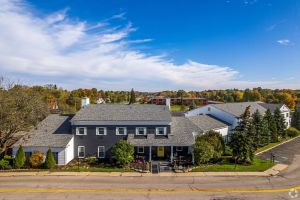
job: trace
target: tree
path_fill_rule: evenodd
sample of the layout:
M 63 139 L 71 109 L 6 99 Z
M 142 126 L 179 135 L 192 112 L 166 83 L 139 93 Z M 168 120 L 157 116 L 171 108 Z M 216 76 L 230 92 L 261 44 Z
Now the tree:
M 49 148 L 47 152 L 47 153 L 44 165 L 46 169 L 53 169 L 51 168 L 55 167 L 56 163 L 52 152 L 50 148 Z
M 264 120 L 268 129 L 268 130 L 270 134 L 270 142 L 278 142 L 278 134 L 275 120 L 273 115 L 271 111 L 269 110 L 271 109 L 267 109 L 267 110 L 264 116 Z
M 36 168 L 41 166 L 44 160 L 44 154 L 41 152 L 39 151 L 37 151 L 33 153 L 30 158 L 30 163 L 33 168 Z
M 209 162 L 213 157 L 214 153 L 214 149 L 212 145 L 208 142 L 202 139 L 196 139 L 196 141 L 194 145 L 193 144 L 194 154 L 196 164 L 204 164 Z
M 291 124 L 294 128 L 298 128 L 296 129 L 300 130 L 300 107 L 297 107 L 296 106 L 295 111 L 292 117 L 292 122 Z
M 12 142 L 16 134 L 21 131 L 27 131 L 30 129 L 47 116 L 48 112 L 47 104 L 43 100 L 39 92 L 33 90 L 25 86 L 17 85 L 2 86 L 0 81 L 0 88 L 5 88 L 0 90 L 0 149 L 6 150 L 7 146 Z
M 207 132 L 200 138 L 206 141 L 212 146 L 214 151 L 213 155 L 213 159 L 218 160 L 223 154 L 225 150 L 225 143 L 223 138 L 221 134 L 215 131 L 212 130 Z
M 15 167 L 18 169 L 22 168 L 24 166 L 26 159 L 25 154 L 21 145 L 20 145 L 18 150 L 16 154 L 15 161 Z
M 133 87 L 130 93 L 129 105 L 130 104 L 134 104 L 136 101 L 135 93 Z
M 194 148 L 195 162 L 198 164 L 203 164 L 208 162 L 212 160 L 217 160 L 223 155 L 225 148 L 225 143 L 223 137 L 217 132 L 213 131 L 209 131 L 202 135 L 197 137 L 195 143 L 196 144 L 192 147 Z
M 193 99 L 191 106 L 190 104 L 189 110 L 192 110 L 197 108 L 197 106 L 194 100 Z
M 284 117 L 279 108 L 276 108 L 274 112 L 274 117 L 277 130 L 278 136 L 280 136 L 282 138 L 286 138 L 287 135 L 286 130 L 286 125 Z
M 254 141 L 257 141 L 257 147 L 261 147 L 266 145 L 269 144 L 270 140 L 270 132 L 268 128 L 267 122 L 260 113 L 259 110 L 257 110 L 253 113 L 252 117 L 252 121 L 254 129 L 255 134 L 254 139 Z
M 117 164 L 120 166 L 124 167 L 131 163 L 133 161 L 134 157 L 134 146 L 129 143 L 128 142 L 124 140 L 120 140 L 112 147 L 112 151 L 114 159 L 115 159 Z
M 233 131 L 231 139 L 230 146 L 232 149 L 232 154 L 234 159 L 239 162 L 253 161 L 254 155 L 256 148 L 255 139 L 254 141 L 255 135 L 254 129 L 250 116 L 250 106 L 248 106 L 245 111 L 241 116 L 241 118 L 239 124 Z

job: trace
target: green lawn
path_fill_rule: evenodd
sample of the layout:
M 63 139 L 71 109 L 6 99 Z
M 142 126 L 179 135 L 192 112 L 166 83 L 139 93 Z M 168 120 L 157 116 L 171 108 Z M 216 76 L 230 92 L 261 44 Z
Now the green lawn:
M 193 169 L 192 172 L 261 172 L 266 170 L 274 165 L 274 164 L 269 161 L 264 160 L 257 158 L 255 158 L 252 165 L 234 165 L 236 164 L 230 162 L 229 159 L 230 158 L 224 158 L 220 163 L 212 165 L 199 166 L 199 167 Z
M 180 105 L 171 105 L 171 110 L 174 111 L 181 111 L 182 109 L 182 106 Z M 184 109 L 182 110 L 186 111 L 187 111 L 189 107 L 187 106 L 183 106 Z

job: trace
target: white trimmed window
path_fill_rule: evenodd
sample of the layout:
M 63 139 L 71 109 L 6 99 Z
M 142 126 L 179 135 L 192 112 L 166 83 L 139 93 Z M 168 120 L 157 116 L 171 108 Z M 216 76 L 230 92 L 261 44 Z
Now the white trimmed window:
M 176 151 L 183 151 L 183 147 L 181 146 L 176 146 Z
M 87 135 L 87 128 L 85 127 L 76 127 L 76 135 Z
M 144 153 L 144 146 L 138 146 L 137 149 L 137 153 Z
M 125 127 L 117 127 L 116 130 L 116 135 L 127 135 L 127 128 Z
M 84 158 L 85 156 L 85 146 L 78 146 L 78 158 Z
M 208 107 L 208 111 L 210 112 L 211 111 L 211 107 Z
M 107 135 L 107 128 L 105 127 L 96 127 L 96 135 Z
M 166 135 L 167 133 L 167 128 L 165 127 L 156 127 L 156 135 Z
M 147 131 L 146 127 L 137 127 L 136 130 L 136 135 L 146 135 L 146 129 Z
M 98 146 L 98 158 L 105 158 L 105 146 Z

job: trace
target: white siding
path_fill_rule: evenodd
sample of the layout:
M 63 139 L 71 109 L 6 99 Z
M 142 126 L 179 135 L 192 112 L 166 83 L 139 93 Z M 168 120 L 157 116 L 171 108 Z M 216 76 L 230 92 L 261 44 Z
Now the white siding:
M 58 152 L 58 163 L 56 164 L 60 165 L 64 165 L 66 164 L 65 161 L 65 148 L 51 148 L 51 151 L 54 152 Z M 30 152 L 34 153 L 35 151 L 39 151 L 44 153 L 46 157 L 47 150 L 48 152 L 49 147 L 23 147 L 24 152 Z M 18 147 L 14 147 L 13 150 L 13 156 L 15 156 L 18 149 Z
M 187 118 L 188 117 L 190 116 L 205 115 L 209 114 L 217 118 L 230 124 L 232 124 L 231 125 L 229 129 L 230 130 L 234 129 L 238 124 L 238 119 L 234 116 L 226 112 L 216 108 L 213 106 L 211 105 L 207 105 L 200 108 L 192 110 L 186 113 Z
M 228 134 L 228 127 L 223 127 L 225 128 L 215 129 L 213 130 L 217 132 L 218 132 L 224 137 L 226 137 Z
M 70 161 L 74 159 L 74 137 L 72 137 L 72 138 L 68 144 L 67 145 L 65 149 L 65 164 L 68 164 Z
M 285 121 L 287 125 L 287 129 L 288 128 L 291 126 L 291 116 L 290 109 L 285 105 L 283 105 L 280 109 L 280 110 L 284 116 Z

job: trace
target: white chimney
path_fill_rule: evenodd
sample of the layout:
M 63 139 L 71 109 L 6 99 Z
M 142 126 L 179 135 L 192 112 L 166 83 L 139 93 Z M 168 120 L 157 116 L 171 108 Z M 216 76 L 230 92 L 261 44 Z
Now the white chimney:
M 170 98 L 166 98 L 166 105 L 169 109 L 170 111 L 171 109 L 171 99 Z
M 81 99 L 81 107 L 84 107 L 90 104 L 90 99 L 87 97 L 85 97 Z

